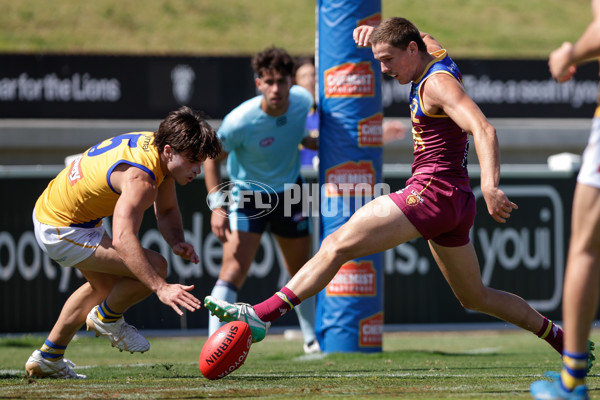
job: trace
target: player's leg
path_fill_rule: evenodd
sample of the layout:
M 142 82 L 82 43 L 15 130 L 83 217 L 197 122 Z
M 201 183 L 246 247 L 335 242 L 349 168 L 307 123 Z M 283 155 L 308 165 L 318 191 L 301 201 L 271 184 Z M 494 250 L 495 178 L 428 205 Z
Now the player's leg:
M 248 232 L 237 230 L 232 230 L 227 236 L 227 240 L 223 245 L 223 254 L 222 265 L 218 279 L 211 293 L 212 297 L 232 303 L 237 302 L 237 293 L 247 278 L 248 272 L 260 245 L 261 233 Z M 215 316 L 209 316 L 208 331 L 209 337 L 224 324 Z
M 216 302 L 209 295 L 205 300 L 205 305 L 211 312 L 228 321 L 241 320 L 248 322 L 252 328 L 254 341 L 259 341 L 263 339 L 271 322 L 304 300 L 316 294 L 325 287 L 345 262 L 356 258 L 383 251 L 420 236 L 420 234 L 389 196 L 381 196 L 363 206 L 343 225 L 324 240 L 319 251 L 302 267 L 282 289 L 270 298 L 252 308 L 248 305 L 234 305 L 222 302 Z
M 107 298 L 116 295 L 115 310 L 123 306 L 123 311 L 136 302 L 148 296 L 151 291 L 134 278 L 132 274 L 122 262 L 113 247 L 110 237 L 101 229 L 88 230 L 84 229 L 64 231 L 69 240 L 54 240 L 53 236 L 57 229 L 41 225 L 34 217 L 36 238 L 44 250 L 55 256 L 59 254 L 64 255 L 66 260 L 82 260 L 69 267 L 79 268 L 88 281 L 74 292 L 67 300 L 49 336 L 42 347 L 34 352 L 26 364 L 27 373 L 33 376 L 63 378 L 81 378 L 86 376 L 76 374 L 71 368 L 72 364 L 63 357 L 69 342 L 97 305 Z M 149 343 L 120 317 L 114 328 L 120 334 L 115 338 L 109 337 L 115 346 L 115 341 L 122 342 L 123 338 L 134 344 L 130 346 L 121 344 L 120 349 L 133 349 L 133 351 L 146 351 L 149 347 Z M 166 276 L 166 261 L 157 253 L 147 250 L 147 255 L 153 264 Z M 122 292 L 114 289 L 122 284 Z M 84 247 L 72 243 L 85 243 Z
M 152 292 L 148 287 L 138 280 L 124 263 L 112 245 L 112 240 L 106 233 L 102 239 L 100 244 L 94 253 L 91 256 L 74 266 L 84 273 L 88 271 L 119 276 L 112 288 L 106 299 L 107 305 L 113 312 L 121 314 L 125 312 L 128 308 L 149 296 Z M 165 278 L 167 274 L 167 262 L 162 255 L 154 251 L 148 249 L 144 249 L 145 255 L 150 263 L 159 275 Z
M 432 253 L 442 273 L 459 301 L 465 308 L 491 315 L 527 330 L 536 333 L 540 330 L 544 317 L 535 310 L 523 299 L 517 295 L 485 286 L 481 279 L 480 269 L 475 251 L 472 243 L 456 247 L 448 247 L 442 246 L 430 240 L 429 242 Z
M 551 375 L 552 381 L 536 381 L 531 386 L 531 393 L 535 399 L 560 397 L 565 398 L 587 398 L 587 387 L 584 380 L 594 354 L 584 345 L 589 342 L 590 326 L 597 312 L 599 296 L 598 289 L 600 277 L 600 166 L 600 118 L 594 118 L 588 143 L 582 157 L 583 161 L 579 172 L 573 201 L 571 235 L 563 292 L 563 316 L 565 327 L 565 346 L 563 354 L 563 369 L 561 374 Z M 588 366 L 584 370 L 586 358 Z
M 565 333 L 565 350 L 572 352 L 587 352 L 587 343 L 591 325 L 595 317 L 599 299 L 600 279 L 600 189 L 585 185 L 578 184 L 575 192 L 572 221 L 572 230 L 565 279 L 563 298 L 563 313 Z
M 285 266 L 290 276 L 294 276 L 299 269 L 309 260 L 311 253 L 312 241 L 310 236 L 306 236 L 294 238 L 290 238 L 274 235 L 280 247 Z M 306 299 L 300 304 L 294 308 L 297 314 L 301 331 L 304 339 L 304 351 L 307 353 L 314 353 L 320 351 L 319 345 L 316 338 L 315 330 L 316 296 L 313 296 Z
M 117 347 L 120 351 L 143 352 L 149 350 L 150 344 L 134 327 L 126 323 L 123 317 L 124 312 L 134 305 L 147 297 L 152 293 L 151 289 L 138 280 L 124 263 L 112 245 L 112 240 L 105 234 L 100 244 L 94 253 L 89 257 L 75 266 L 85 274 L 92 272 L 110 274 L 118 277 L 107 296 L 99 301 L 89 312 L 86 319 L 87 329 L 95 332 L 97 336 L 104 336 L 109 339 L 113 347 Z M 166 278 L 168 268 L 166 259 L 160 254 L 148 249 L 144 249 L 144 254 L 152 266 L 161 277 Z
M 291 279 L 285 286 L 293 292 L 299 299 L 303 300 L 318 293 L 328 284 L 345 262 L 357 258 L 383 251 L 420 236 L 417 230 L 392 200 L 387 196 L 380 196 L 363 206 L 344 224 L 336 231 L 326 237 L 319 250 Z
M 223 245 L 223 264 L 219 274 L 219 279 L 228 281 L 239 288 L 243 285 L 245 281 L 252 262 L 260 245 L 261 234 L 257 233 L 240 231 L 232 231 L 227 237 L 227 241 Z
M 485 286 L 481 280 L 480 269 L 472 243 L 457 247 L 445 247 L 430 241 L 430 246 L 433 255 L 441 271 L 458 299 L 465 308 L 487 314 L 508 322 L 533 333 L 547 342 L 560 354 L 563 349 L 563 332 L 561 328 L 535 310 L 522 298 L 512 293 L 491 288 Z M 589 362 L 593 361 L 593 355 Z
M 76 374 L 72 369 L 73 364 L 64 358 L 65 351 L 73 337 L 85 322 L 88 312 L 107 296 L 118 277 L 110 275 L 92 272 L 83 272 L 88 281 L 77 289 L 66 301 L 57 320 L 42 347 L 34 352 L 26 364 L 26 372 L 29 376 L 74 379 L 83 379 L 85 375 Z
M 553 398 L 549 395 L 566 393 L 574 397 L 581 393 L 581 398 L 585 398 L 587 391 L 585 384 L 586 371 L 588 367 L 589 351 L 588 347 L 590 330 L 598 308 L 600 279 L 600 189 L 590 186 L 578 183 L 575 191 L 572 218 L 572 230 L 564 284 L 562 313 L 565 331 L 565 341 L 563 355 L 563 368 L 560 375 L 551 376 L 552 381 L 545 380 L 534 382 L 531 387 L 531 392 L 534 398 Z
M 78 288 L 67 300 L 63 306 L 60 314 L 48 337 L 49 340 L 60 345 L 67 346 L 72 338 L 85 322 L 87 316 L 91 309 L 103 301 L 108 296 L 119 277 L 112 275 L 88 271 L 81 272 L 88 281 Z

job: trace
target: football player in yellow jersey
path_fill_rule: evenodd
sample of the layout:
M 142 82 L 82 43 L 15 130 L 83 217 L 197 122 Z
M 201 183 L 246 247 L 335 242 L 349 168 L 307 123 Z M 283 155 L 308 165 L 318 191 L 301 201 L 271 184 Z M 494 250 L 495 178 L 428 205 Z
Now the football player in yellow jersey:
M 191 292 L 193 285 L 170 284 L 166 282 L 167 260 L 157 252 L 143 248 L 137 236 L 145 210 L 154 205 L 158 229 L 175 254 L 197 264 L 199 258 L 192 245 L 186 242 L 174 184 L 186 185 L 200 173 L 203 160 L 218 156 L 223 148 L 214 130 L 200 113 L 185 106 L 170 113 L 161 123 L 157 132 L 136 132 L 114 137 L 90 148 L 57 175 L 37 201 L 33 215 L 36 238 L 41 248 L 54 260 L 63 266 L 77 268 L 88 280 L 66 300 L 58 319 L 42 347 L 34 352 L 25 365 L 28 376 L 83 379 L 85 375 L 75 373 L 72 368 L 73 364 L 64 358 L 66 347 L 83 324 L 90 330 L 110 339 L 112 345 L 122 351 L 143 352 L 149 349 L 149 343 L 135 328 L 125 322 L 122 315 L 130 307 L 153 293 L 179 315 L 183 315 L 182 307 L 192 312 L 200 308 L 201 303 Z M 102 218 L 112 215 L 112 239 L 102 227 Z

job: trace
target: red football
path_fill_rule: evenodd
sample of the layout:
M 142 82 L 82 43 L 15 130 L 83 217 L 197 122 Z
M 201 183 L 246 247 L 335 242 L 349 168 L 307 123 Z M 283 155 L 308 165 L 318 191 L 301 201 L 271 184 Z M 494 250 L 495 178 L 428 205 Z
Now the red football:
M 240 321 L 233 321 L 224 325 L 215 332 L 204 344 L 199 357 L 199 368 L 202 374 L 207 378 L 213 380 L 223 378 L 240 367 L 244 362 L 249 352 L 252 341 L 251 329 L 247 323 Z

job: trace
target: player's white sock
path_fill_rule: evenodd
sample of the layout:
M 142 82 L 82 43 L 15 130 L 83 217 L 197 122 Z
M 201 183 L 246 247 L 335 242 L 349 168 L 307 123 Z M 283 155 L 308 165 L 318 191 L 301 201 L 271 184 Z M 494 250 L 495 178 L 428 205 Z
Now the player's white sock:
M 237 290 L 233 284 L 224 281 L 218 280 L 213 289 L 210 295 L 220 300 L 224 300 L 230 303 L 236 303 L 238 296 Z M 208 330 L 208 335 L 209 337 L 221 327 L 224 323 L 219 321 L 219 318 L 215 316 L 209 315 Z
M 315 332 L 315 325 L 316 303 L 316 296 L 313 296 L 301 302 L 301 304 L 294 307 L 296 311 L 299 322 L 300 328 L 302 332 L 304 340 L 304 343 L 308 344 L 309 343 L 316 339 Z

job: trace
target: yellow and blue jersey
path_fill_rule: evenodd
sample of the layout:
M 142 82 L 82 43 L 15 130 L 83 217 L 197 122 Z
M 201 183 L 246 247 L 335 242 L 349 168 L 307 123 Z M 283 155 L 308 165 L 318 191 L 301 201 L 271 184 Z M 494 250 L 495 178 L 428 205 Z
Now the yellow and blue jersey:
M 147 173 L 160 185 L 165 177 L 160 164 L 160 156 L 157 148 L 154 144 L 154 134 L 150 132 L 133 132 L 108 139 L 90 148 L 59 173 L 56 178 L 52 180 L 37 201 L 35 207 L 36 218 L 42 223 L 53 226 L 92 227 L 101 225 L 102 218 L 112 215 L 120 193 L 111 185 L 110 176 L 117 166 L 124 163 L 139 168 Z

